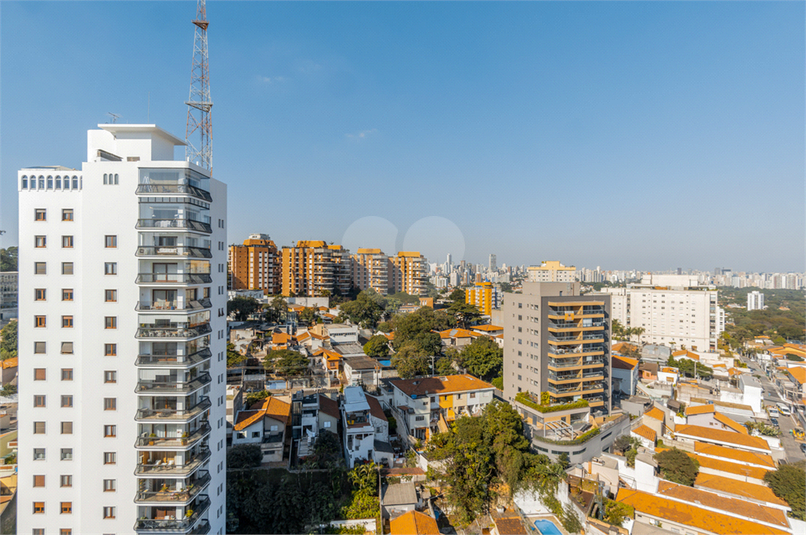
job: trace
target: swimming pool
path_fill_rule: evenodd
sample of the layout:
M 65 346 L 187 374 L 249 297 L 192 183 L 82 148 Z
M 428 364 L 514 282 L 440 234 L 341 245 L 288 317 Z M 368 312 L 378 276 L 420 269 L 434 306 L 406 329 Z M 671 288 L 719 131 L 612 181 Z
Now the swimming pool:
M 543 535 L 562 535 L 561 531 L 555 526 L 555 524 L 548 520 L 536 520 L 534 523 L 539 532 Z

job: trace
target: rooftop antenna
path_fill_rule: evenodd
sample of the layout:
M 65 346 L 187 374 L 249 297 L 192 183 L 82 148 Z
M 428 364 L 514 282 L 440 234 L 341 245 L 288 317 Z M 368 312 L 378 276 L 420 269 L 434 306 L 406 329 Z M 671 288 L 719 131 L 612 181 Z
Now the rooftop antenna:
M 189 100 L 184 103 L 188 106 L 186 133 L 186 159 L 209 171 L 212 177 L 212 130 L 211 109 L 213 104 L 210 96 L 208 56 L 207 29 L 209 25 L 206 16 L 206 0 L 197 0 L 197 17 L 192 21 L 195 27 L 194 49 L 193 56 Z M 191 141 L 191 137 L 198 132 L 199 138 L 195 144 Z
M 121 116 L 110 112 L 107 112 L 107 115 L 111 116 L 113 124 L 116 123 L 117 120 L 121 118 Z

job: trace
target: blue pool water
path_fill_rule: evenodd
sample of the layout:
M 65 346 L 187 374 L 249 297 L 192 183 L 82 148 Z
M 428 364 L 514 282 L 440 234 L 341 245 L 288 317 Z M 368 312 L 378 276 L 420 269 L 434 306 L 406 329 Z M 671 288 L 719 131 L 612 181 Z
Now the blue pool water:
M 391 360 L 380 360 L 379 362 L 384 366 L 391 366 Z
M 543 535 L 562 535 L 558 528 L 549 520 L 536 520 L 534 523 L 539 532 Z

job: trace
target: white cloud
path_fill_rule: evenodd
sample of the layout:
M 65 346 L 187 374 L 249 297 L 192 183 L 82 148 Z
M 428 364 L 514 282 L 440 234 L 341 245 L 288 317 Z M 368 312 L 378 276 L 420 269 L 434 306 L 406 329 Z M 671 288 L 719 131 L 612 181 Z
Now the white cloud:
M 282 76 L 269 77 L 265 76 L 259 76 L 258 78 L 260 82 L 268 84 L 279 83 L 286 81 L 286 78 Z
M 359 132 L 355 134 L 351 134 L 349 133 L 345 136 L 350 139 L 363 139 L 368 137 L 373 134 L 377 133 L 379 131 L 376 129 L 369 129 L 371 130 L 366 130 Z

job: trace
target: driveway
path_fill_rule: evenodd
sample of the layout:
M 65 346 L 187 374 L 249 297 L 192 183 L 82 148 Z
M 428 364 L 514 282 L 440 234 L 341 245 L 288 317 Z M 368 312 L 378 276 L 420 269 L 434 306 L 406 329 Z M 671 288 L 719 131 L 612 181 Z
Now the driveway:
M 806 456 L 800 449 L 800 442 L 796 441 L 790 433 L 791 430 L 795 427 L 793 419 L 793 416 L 782 416 L 778 420 L 779 426 L 781 430 L 782 434 L 781 440 L 786 454 L 786 458 L 788 463 L 806 460 Z

